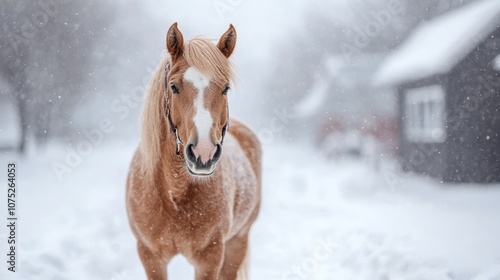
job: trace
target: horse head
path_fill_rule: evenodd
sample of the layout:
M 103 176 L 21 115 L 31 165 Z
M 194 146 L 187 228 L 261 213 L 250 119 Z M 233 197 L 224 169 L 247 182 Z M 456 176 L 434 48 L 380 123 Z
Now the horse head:
M 188 170 L 192 175 L 201 176 L 211 175 L 215 170 L 216 165 L 222 154 L 222 144 L 229 122 L 228 101 L 227 96 L 233 76 L 231 64 L 228 59 L 233 52 L 236 42 L 236 31 L 232 25 L 221 37 L 217 45 L 206 39 L 196 37 L 185 43 L 182 35 L 175 22 L 169 29 L 166 36 L 166 47 L 171 57 L 166 70 L 165 87 L 167 110 L 169 124 L 177 139 L 178 147 L 183 143 L 183 155 Z

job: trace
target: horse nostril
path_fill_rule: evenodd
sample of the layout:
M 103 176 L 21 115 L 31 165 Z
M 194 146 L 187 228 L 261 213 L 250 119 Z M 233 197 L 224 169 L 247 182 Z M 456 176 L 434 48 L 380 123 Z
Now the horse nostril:
M 222 154 L 222 148 L 220 144 L 217 144 L 216 147 L 216 151 L 213 156 L 211 160 L 214 162 L 218 161 Z
M 193 164 L 197 160 L 195 155 L 194 152 L 194 145 L 192 144 L 188 144 L 186 147 L 186 155 L 189 161 L 193 162 Z

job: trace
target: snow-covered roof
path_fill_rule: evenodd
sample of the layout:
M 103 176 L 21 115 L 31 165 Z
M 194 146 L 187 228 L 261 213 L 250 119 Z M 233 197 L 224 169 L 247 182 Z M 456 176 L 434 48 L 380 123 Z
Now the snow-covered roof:
M 469 4 L 440 16 L 420 25 L 411 33 L 406 41 L 388 57 L 377 72 L 374 78 L 374 83 L 378 85 L 394 85 L 431 76 L 437 74 L 444 74 L 448 72 L 462 59 L 467 55 L 496 28 L 500 27 L 500 0 L 481 0 Z

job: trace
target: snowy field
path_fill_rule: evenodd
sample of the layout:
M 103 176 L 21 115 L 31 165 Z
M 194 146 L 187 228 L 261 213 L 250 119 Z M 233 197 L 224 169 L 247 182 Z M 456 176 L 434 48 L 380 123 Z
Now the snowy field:
M 353 161 L 327 162 L 312 150 L 305 147 L 275 143 L 265 146 L 263 208 L 252 233 L 251 248 L 251 279 L 422 280 L 496 280 L 500 279 L 500 186 L 456 185 L 444 185 L 432 180 L 398 173 L 392 164 L 385 164 L 377 171 L 365 163 Z M 0 269 L 0 279 L 42 279 L 51 280 L 74 279 L 100 279 L 113 280 L 146 279 L 135 249 L 135 243 L 126 218 L 124 200 L 124 184 L 128 166 L 134 146 L 126 143 L 98 147 L 59 182 L 51 168 L 52 159 L 64 158 L 65 150 L 58 148 L 49 148 L 40 155 L 17 158 L 19 189 L 19 264 L 17 273 L 7 272 L 6 268 Z M 183 258 L 176 258 L 169 267 L 170 279 L 193 279 L 193 270 Z M 6 258 L 5 226 L 0 228 L 2 260 Z M 1 218 L 5 222 L 5 190 L 0 193 Z M 14 157 L 2 155 L 0 159 L 3 166 Z M 0 178 L 5 181 L 5 170 Z

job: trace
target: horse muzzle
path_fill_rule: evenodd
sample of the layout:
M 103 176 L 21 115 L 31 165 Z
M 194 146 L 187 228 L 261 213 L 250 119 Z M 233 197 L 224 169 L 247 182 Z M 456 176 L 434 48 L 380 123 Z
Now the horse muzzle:
M 213 174 L 215 170 L 216 165 L 222 154 L 222 148 L 220 144 L 215 145 L 210 142 L 206 140 L 202 140 L 195 145 L 191 143 L 186 146 L 185 151 L 185 160 L 189 171 L 192 175 L 201 176 L 208 176 Z

